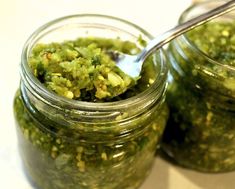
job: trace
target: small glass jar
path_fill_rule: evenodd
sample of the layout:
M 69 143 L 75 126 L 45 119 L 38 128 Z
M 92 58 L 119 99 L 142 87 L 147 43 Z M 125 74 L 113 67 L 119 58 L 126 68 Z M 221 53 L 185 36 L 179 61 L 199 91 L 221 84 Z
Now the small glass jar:
M 154 56 L 152 69 L 155 80 L 151 86 L 137 95 L 121 101 L 97 103 L 72 100 L 56 95 L 48 90 L 35 78 L 28 65 L 28 58 L 33 47 L 38 43 L 56 42 L 88 36 L 97 37 L 115 38 L 136 42 L 139 36 L 148 41 L 152 38 L 147 32 L 135 25 L 124 20 L 112 17 L 99 15 L 74 15 L 53 21 L 41 27 L 28 39 L 23 50 L 21 64 L 21 81 L 20 88 L 15 97 L 14 108 L 20 152 L 26 172 L 30 180 L 40 188 L 45 189 L 109 189 L 124 188 L 133 189 L 138 188 L 150 171 L 158 144 L 163 132 L 168 115 L 168 110 L 164 101 L 166 88 L 167 70 L 166 62 L 163 50 L 158 51 Z
M 235 67 L 224 64 L 213 59 L 198 48 L 189 38 L 186 34 L 174 40 L 170 45 L 168 49 L 169 60 L 171 64 L 170 68 L 171 74 L 171 82 L 168 89 L 167 100 L 170 110 L 170 117 L 163 137 L 162 148 L 166 153 L 170 157 L 179 164 L 185 167 L 206 172 L 221 172 L 230 171 L 235 169 Z M 185 11 L 180 17 L 179 22 L 180 23 L 220 5 L 226 1 L 209 1 L 194 5 Z M 213 21 L 214 22 L 229 22 L 234 20 L 234 11 Z M 200 36 L 205 34 L 201 33 L 197 35 L 199 40 Z

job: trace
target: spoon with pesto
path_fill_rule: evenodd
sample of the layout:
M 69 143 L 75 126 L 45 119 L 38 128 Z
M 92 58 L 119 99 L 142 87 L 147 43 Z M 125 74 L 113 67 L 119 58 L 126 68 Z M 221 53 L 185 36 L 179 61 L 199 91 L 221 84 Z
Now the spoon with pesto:
M 130 55 L 115 51 L 111 52 L 108 53 L 110 54 L 114 54 L 115 56 L 116 66 L 120 68 L 122 71 L 128 75 L 133 78 L 139 77 L 141 72 L 142 66 L 143 64 L 146 59 L 151 53 L 160 48 L 172 40 L 188 31 L 222 15 L 231 11 L 235 8 L 235 0 L 232 0 L 212 10 L 192 19 L 191 19 L 184 23 L 177 26 L 170 30 L 155 38 L 151 41 L 148 44 L 139 54 L 135 55 Z

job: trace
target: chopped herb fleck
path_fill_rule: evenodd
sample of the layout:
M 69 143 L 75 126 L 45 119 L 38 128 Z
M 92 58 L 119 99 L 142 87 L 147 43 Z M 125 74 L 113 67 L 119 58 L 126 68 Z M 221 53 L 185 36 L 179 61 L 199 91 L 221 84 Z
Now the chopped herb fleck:
M 174 79 L 169 88 L 167 98 L 170 109 L 170 116 L 163 139 L 163 149 L 177 161 L 181 165 L 198 170 L 208 172 L 217 172 L 230 171 L 235 169 L 235 137 L 234 139 L 235 132 L 235 70 L 228 68 L 228 66 L 235 68 L 235 22 L 210 22 L 193 30 L 186 34 L 186 38 L 180 37 L 170 44 L 169 51 L 169 56 L 172 61 L 171 73 Z M 190 45 L 185 40 L 190 40 Z M 201 51 L 195 50 L 195 47 Z

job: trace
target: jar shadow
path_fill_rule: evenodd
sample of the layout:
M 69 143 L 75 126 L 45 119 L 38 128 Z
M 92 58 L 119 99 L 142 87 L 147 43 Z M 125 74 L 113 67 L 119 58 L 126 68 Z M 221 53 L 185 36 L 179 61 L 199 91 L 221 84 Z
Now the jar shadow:
M 166 161 L 162 160 L 164 159 L 159 158 L 159 152 L 157 152 L 155 156 L 155 160 L 150 174 L 143 184 L 140 188 L 141 189 L 170 189 L 169 186 L 169 166 Z
M 168 156 L 162 151 L 160 153 L 160 158 L 167 163 L 166 169 L 170 167 L 173 167 L 170 169 L 174 169 L 175 174 L 177 174 L 177 178 L 183 178 L 176 181 L 181 184 L 182 188 L 186 188 L 187 186 L 191 185 L 190 187 L 197 189 L 233 189 L 235 185 L 235 172 L 219 173 L 205 173 L 185 168 L 180 166 L 172 159 Z M 174 175 L 171 176 L 174 177 Z M 167 188 L 166 186 L 165 189 Z

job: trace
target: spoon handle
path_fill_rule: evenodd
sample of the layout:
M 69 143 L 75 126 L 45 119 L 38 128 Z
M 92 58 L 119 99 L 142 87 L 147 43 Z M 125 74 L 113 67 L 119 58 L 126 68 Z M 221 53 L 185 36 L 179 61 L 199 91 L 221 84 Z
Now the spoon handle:
M 213 19 L 231 11 L 235 8 L 235 0 L 232 0 L 214 9 L 199 16 L 189 20 L 184 23 L 177 26 L 169 30 L 158 37 L 155 38 L 151 41 L 148 44 L 142 51 L 138 56 L 136 61 L 143 62 L 146 58 L 149 55 L 154 51 L 158 49 L 172 40 L 186 32 L 207 22 Z

